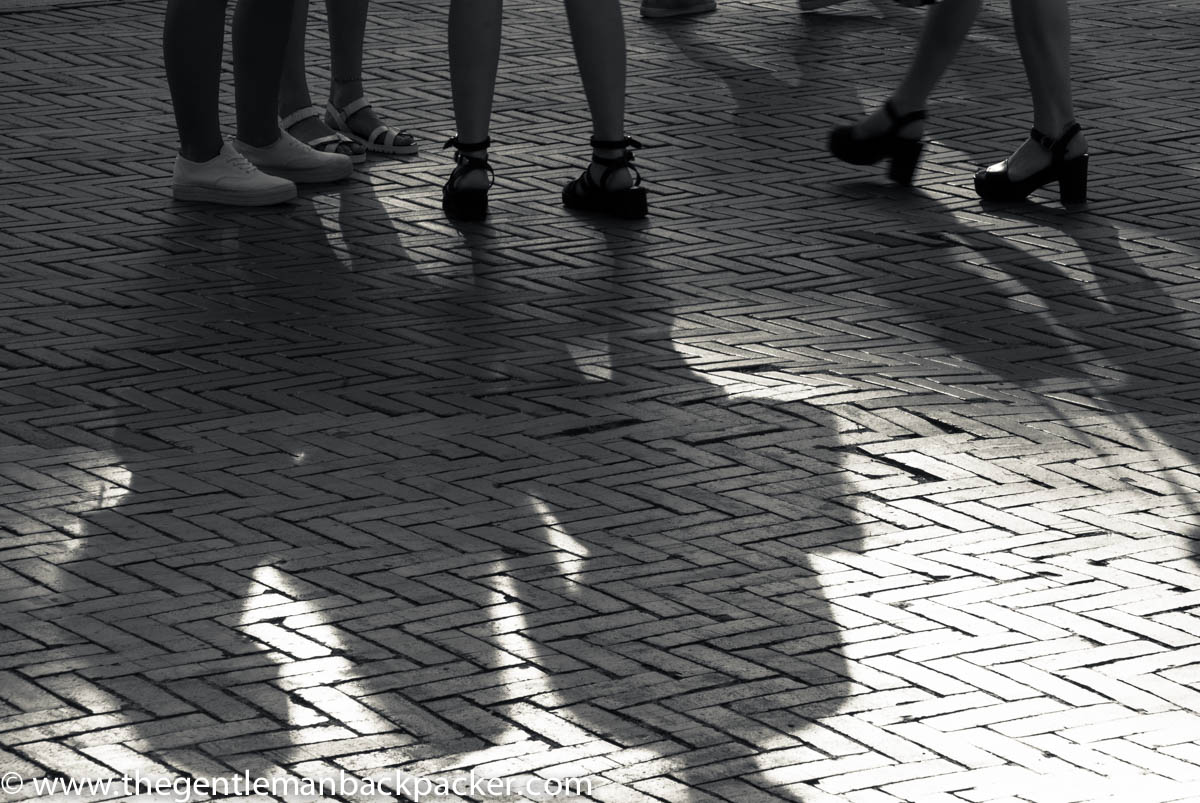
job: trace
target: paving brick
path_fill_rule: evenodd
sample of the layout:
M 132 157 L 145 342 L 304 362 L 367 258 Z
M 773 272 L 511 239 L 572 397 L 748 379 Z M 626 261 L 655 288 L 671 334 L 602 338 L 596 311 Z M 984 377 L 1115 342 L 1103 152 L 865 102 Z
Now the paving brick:
M 426 155 L 405 161 L 373 157 L 348 180 L 276 208 L 230 210 L 168 199 L 174 134 L 159 50 L 162 4 L 12 0 L 1 11 L 0 117 L 8 135 L 0 188 L 0 246 L 5 253 L 0 384 L 0 763 L 22 773 L 103 774 L 140 768 L 203 775 L 455 774 L 483 766 L 512 778 L 589 776 L 595 800 L 801 800 L 812 803 L 1200 800 L 1194 780 L 1197 662 L 1197 269 L 1193 15 L 1177 0 L 1136 16 L 1114 0 L 1096 0 L 1072 20 L 1075 90 L 1094 150 L 1090 209 L 1066 211 L 1045 191 L 1023 204 L 982 207 L 969 187 L 975 163 L 1009 153 L 1026 99 L 1006 9 L 987 6 L 935 95 L 917 188 L 888 187 L 881 169 L 848 167 L 819 153 L 829 127 L 883 100 L 853 64 L 899 76 L 910 56 L 922 12 L 852 0 L 803 14 L 788 0 L 725 4 L 697 20 L 643 20 L 628 6 L 629 131 L 655 147 L 640 153 L 653 215 L 634 223 L 564 213 L 557 191 L 586 158 L 587 119 L 558 7 L 510 7 L 493 129 L 497 182 L 487 223 L 450 226 L 436 200 L 450 162 L 430 145 L 453 126 L 445 88 L 444 10 L 396 0 L 372 3 L 365 47 L 370 97 L 381 114 L 419 133 Z M 314 4 L 309 69 L 323 74 L 329 38 Z M 412 81 L 375 80 L 399 66 Z
M 12 672 L 0 672 L 0 699 L 23 711 L 36 711 L 63 707 L 63 700 L 38 686 L 29 682 Z

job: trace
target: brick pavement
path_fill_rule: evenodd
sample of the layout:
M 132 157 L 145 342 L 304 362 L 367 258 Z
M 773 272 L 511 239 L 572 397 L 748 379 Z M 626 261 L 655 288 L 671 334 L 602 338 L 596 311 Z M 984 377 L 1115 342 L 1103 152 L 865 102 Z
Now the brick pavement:
M 368 44 L 373 96 L 423 137 L 424 153 L 408 161 L 371 160 L 345 187 L 321 189 L 282 209 L 235 211 L 170 202 L 167 185 L 174 136 L 156 52 L 161 3 L 66 4 L 2 15 L 0 118 L 7 141 L 0 194 L 4 257 L 0 448 L 0 768 L 31 778 L 337 778 L 581 778 L 597 801 L 1200 801 L 1200 619 L 1197 310 L 1200 283 L 1197 24 L 1190 2 L 1080 3 L 1075 41 L 1078 102 L 1095 154 L 1089 211 L 1066 215 L 1047 193 L 1024 205 L 982 209 L 970 190 L 970 168 L 1009 150 L 1029 123 L 1005 11 L 988 8 L 931 109 L 933 144 L 913 192 L 823 155 L 828 126 L 876 102 L 904 65 L 920 14 L 864 0 L 805 16 L 787 2 L 723 2 L 716 15 L 647 25 L 629 7 L 631 131 L 655 147 L 642 156 L 655 214 L 643 223 L 604 224 L 559 209 L 556 188 L 574 172 L 586 128 L 559 7 L 512 2 L 494 135 L 499 180 L 488 225 L 451 227 L 437 208 L 449 125 L 441 8 L 376 0 Z M 128 799 L 118 788 L 86 799 Z

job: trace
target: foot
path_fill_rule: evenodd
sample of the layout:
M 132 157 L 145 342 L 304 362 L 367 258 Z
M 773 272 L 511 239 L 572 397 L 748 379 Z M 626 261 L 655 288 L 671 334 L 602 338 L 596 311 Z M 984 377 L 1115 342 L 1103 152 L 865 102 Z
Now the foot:
M 382 122 L 371 106 L 361 94 L 347 102 L 341 102 L 346 93 L 335 85 L 325 118 L 325 124 L 333 129 L 347 134 L 365 146 L 368 151 L 393 155 L 415 155 L 419 150 L 414 136 L 409 132 L 393 128 Z
M 635 175 L 632 169 L 627 166 L 612 167 L 601 162 L 597 158 L 612 160 L 622 158 L 625 154 L 625 149 L 593 149 L 593 160 L 588 167 L 588 171 L 593 182 L 609 191 L 618 191 L 628 189 L 635 185 Z
M 646 190 L 640 186 L 640 177 L 634 165 L 631 150 L 642 146 L 634 140 L 627 137 L 621 141 L 597 140 L 593 138 L 593 158 L 587 169 L 563 189 L 562 198 L 564 205 L 570 208 L 632 219 L 645 217 L 648 213 Z
M 893 119 L 884 106 L 879 106 L 865 118 L 852 127 L 854 138 L 862 140 L 883 136 L 892 128 Z M 919 140 L 924 134 L 925 122 L 922 118 L 907 123 L 894 132 L 897 136 L 907 139 Z M 894 111 L 899 118 L 919 109 L 902 107 L 892 101 Z
M 316 116 L 306 116 L 298 122 L 287 128 L 288 133 L 302 142 L 307 142 L 336 134 Z
M 643 17 L 652 18 L 663 18 L 694 15 L 710 12 L 716 10 L 716 0 L 641 0 L 640 12 Z
M 488 192 L 493 182 L 493 172 L 487 160 L 487 148 L 490 143 L 488 138 L 468 143 L 472 147 L 464 148 L 459 145 L 458 137 L 449 140 L 444 147 L 455 147 L 455 167 L 443 187 L 442 207 L 450 219 L 469 221 L 478 221 L 486 218 L 488 211 Z
M 321 120 L 320 112 L 310 107 L 305 108 L 281 115 L 281 128 L 300 141 L 318 150 L 326 152 L 339 153 L 349 156 L 356 165 L 365 161 L 366 151 L 364 146 L 334 131 Z
M 198 163 L 178 154 L 173 173 L 173 197 L 179 200 L 205 202 L 241 206 L 265 206 L 284 202 L 295 197 L 297 193 L 295 185 L 292 181 L 266 174 L 259 170 L 229 144 L 225 143 L 216 157 Z
M 237 140 L 233 145 L 246 159 L 261 171 L 300 183 L 321 183 L 337 181 L 347 178 L 353 173 L 354 166 L 350 157 L 343 154 L 317 151 L 301 142 L 283 130 L 274 143 L 264 147 L 256 147 Z
M 1029 137 L 1013 154 L 1003 161 L 986 167 L 988 173 L 1001 172 L 1007 170 L 1009 179 L 1016 184 L 1051 166 L 1052 158 L 1050 151 L 1040 143 Z M 1088 151 L 1086 138 L 1081 131 L 1068 143 L 1065 156 L 1068 160 L 1082 155 Z
M 462 157 L 458 163 L 449 180 L 453 185 L 454 190 L 487 190 L 491 185 L 492 181 L 490 172 L 486 169 L 478 166 L 476 160 L 486 163 L 488 156 L 488 149 L 459 151 Z

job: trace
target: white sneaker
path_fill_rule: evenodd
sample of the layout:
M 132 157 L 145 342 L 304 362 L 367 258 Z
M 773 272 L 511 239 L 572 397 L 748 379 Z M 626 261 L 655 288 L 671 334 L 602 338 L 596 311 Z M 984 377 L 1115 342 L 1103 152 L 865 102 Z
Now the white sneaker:
M 267 147 L 252 146 L 238 140 L 234 140 L 234 147 L 256 167 L 266 173 L 300 183 L 320 183 L 337 181 L 350 177 L 354 168 L 352 158 L 346 154 L 319 151 L 301 142 L 285 131 L 281 131 L 279 139 Z
M 288 180 L 268 175 L 257 169 L 226 141 L 217 157 L 204 162 L 194 162 L 177 154 L 173 174 L 173 197 L 179 200 L 246 206 L 264 206 L 285 202 L 297 196 L 296 184 Z

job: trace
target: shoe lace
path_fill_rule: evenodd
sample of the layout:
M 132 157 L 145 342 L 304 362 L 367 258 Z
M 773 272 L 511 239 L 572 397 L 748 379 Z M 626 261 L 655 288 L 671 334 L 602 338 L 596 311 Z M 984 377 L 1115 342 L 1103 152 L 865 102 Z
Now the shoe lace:
M 232 148 L 228 148 L 229 152 L 227 159 L 229 165 L 244 173 L 251 174 L 259 171 L 244 155 Z

